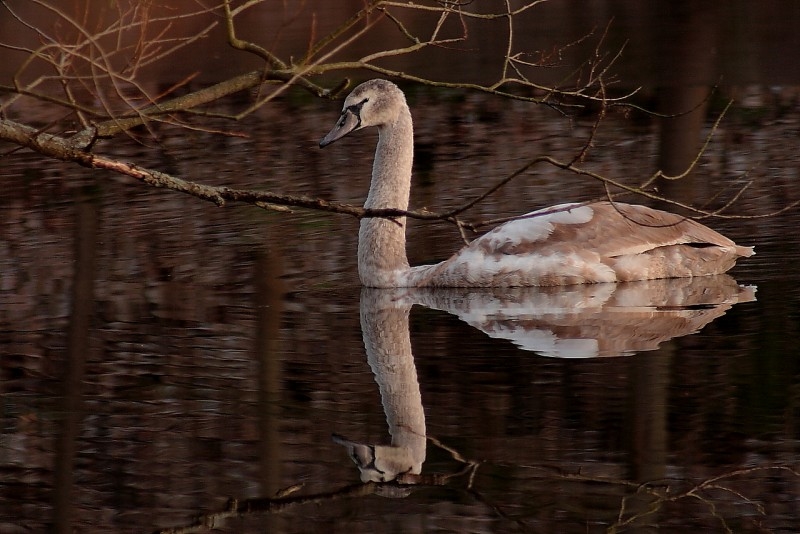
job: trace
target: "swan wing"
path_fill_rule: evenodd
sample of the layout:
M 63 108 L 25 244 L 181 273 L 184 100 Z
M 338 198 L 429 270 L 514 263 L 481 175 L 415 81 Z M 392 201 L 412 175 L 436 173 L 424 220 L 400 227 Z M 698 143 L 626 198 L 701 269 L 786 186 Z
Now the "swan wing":
M 658 248 L 684 244 L 700 247 L 714 246 L 733 249 L 743 256 L 752 255 L 752 249 L 738 246 L 732 241 L 715 231 L 691 219 L 645 206 L 620 203 L 601 202 L 588 205 L 565 204 L 537 211 L 498 227 L 470 244 L 490 253 L 522 255 L 534 252 L 541 254 L 558 254 L 577 249 L 592 250 L 602 257 L 609 258 L 642 254 Z
M 533 212 L 496 228 L 467 245 L 449 259 L 437 265 L 411 269 L 409 285 L 426 286 L 546 286 L 709 275 L 724 272 L 732 267 L 738 257 L 752 255 L 752 249 L 739 246 L 720 234 L 690 219 L 647 207 L 620 203 L 602 202 L 588 205 L 565 204 Z

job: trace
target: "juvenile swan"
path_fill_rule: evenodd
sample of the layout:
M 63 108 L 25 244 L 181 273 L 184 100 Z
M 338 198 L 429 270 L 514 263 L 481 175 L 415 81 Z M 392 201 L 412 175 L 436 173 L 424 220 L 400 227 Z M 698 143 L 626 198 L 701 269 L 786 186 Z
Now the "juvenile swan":
M 743 247 L 701 224 L 677 215 L 642 206 L 619 203 L 601 202 L 587 205 L 565 204 L 541 210 L 545 215 L 509 221 L 477 239 L 440 264 L 410 267 L 406 256 L 405 219 L 364 218 L 359 226 L 358 267 L 361 284 L 370 287 L 485 287 L 546 286 L 700 276 L 723 273 L 732 267 L 738 258 L 754 255 L 752 247 Z M 408 209 L 413 157 L 413 130 L 411 114 L 402 91 L 391 82 L 376 79 L 359 84 L 346 98 L 341 116 L 335 126 L 319 143 L 322 148 L 353 132 L 369 126 L 377 126 L 379 135 L 373 166 L 371 184 L 364 208 Z

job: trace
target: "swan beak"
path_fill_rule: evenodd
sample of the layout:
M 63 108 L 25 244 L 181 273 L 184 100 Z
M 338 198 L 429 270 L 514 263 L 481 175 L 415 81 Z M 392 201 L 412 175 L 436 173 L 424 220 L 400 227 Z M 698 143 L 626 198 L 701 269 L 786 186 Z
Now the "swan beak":
M 349 109 L 345 109 L 334 127 L 319 143 L 321 149 L 355 130 L 359 128 L 361 124 L 361 120 L 358 114 Z

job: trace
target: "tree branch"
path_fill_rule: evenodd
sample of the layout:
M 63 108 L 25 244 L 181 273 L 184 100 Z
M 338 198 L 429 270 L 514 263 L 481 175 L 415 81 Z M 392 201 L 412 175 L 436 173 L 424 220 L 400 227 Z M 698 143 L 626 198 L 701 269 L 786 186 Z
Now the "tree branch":
M 696 217 L 737 217 L 723 213 L 744 191 L 742 187 L 721 209 L 709 210 L 664 198 L 651 189 L 653 181 L 664 176 L 660 171 L 638 186 L 628 185 L 578 165 L 583 163 L 608 106 L 630 105 L 627 99 L 637 91 L 612 99 L 606 92 L 606 76 L 622 50 L 608 58 L 599 51 L 608 31 L 606 26 L 593 55 L 569 76 L 576 78 L 574 88 L 568 90 L 537 84 L 528 78 L 522 68 L 546 66 L 546 55 L 537 62 L 522 61 L 522 53 L 515 50 L 515 18 L 545 0 L 531 0 L 519 6 L 505 0 L 505 9 L 495 13 L 470 12 L 471 2 L 430 2 L 418 4 L 373 0 L 329 34 L 311 43 L 300 62 L 286 61 L 260 45 L 237 38 L 235 17 L 260 4 L 262 0 L 249 0 L 234 8 L 229 0 L 225 0 L 218 7 L 224 20 L 228 43 L 236 49 L 257 55 L 265 61 L 265 69 L 252 71 L 178 97 L 168 98 L 175 88 L 158 95 L 150 95 L 136 82 L 135 75 L 147 62 L 156 61 L 207 34 L 218 22 L 206 23 L 197 34 L 168 38 L 165 28 L 153 24 L 171 24 L 172 18 L 150 16 L 148 9 L 120 11 L 119 19 L 94 33 L 45 0 L 33 0 L 78 33 L 74 43 L 59 42 L 59 36 L 39 30 L 6 5 L 14 20 L 38 33 L 44 44 L 30 50 L 8 44 L 3 46 L 30 53 L 15 77 L 15 85 L 0 88 L 15 95 L 0 106 L 0 113 L 14 105 L 15 98 L 30 97 L 75 111 L 84 127 L 70 138 L 60 137 L 6 119 L 0 123 L 0 138 L 50 157 L 129 176 L 153 186 L 183 192 L 220 205 L 228 201 L 245 202 L 266 209 L 308 208 L 360 217 L 407 217 L 429 220 L 439 219 L 455 225 L 466 241 L 465 230 L 476 231 L 506 219 L 470 222 L 461 217 L 465 212 L 536 165 L 543 163 L 602 182 L 610 199 L 622 194 L 635 194 L 686 209 Z M 430 211 L 372 210 L 305 197 L 207 186 L 93 153 L 94 143 L 156 120 L 196 128 L 180 121 L 181 113 L 203 114 L 203 107 L 238 92 L 262 87 L 265 82 L 275 82 L 280 86 L 238 114 L 224 117 L 240 120 L 293 84 L 301 87 L 317 97 L 333 98 L 349 85 L 347 77 L 330 89 L 311 81 L 314 76 L 356 69 L 436 87 L 459 89 L 546 105 L 561 111 L 583 108 L 586 102 L 599 103 L 601 111 L 583 148 L 569 162 L 546 156 L 534 158 L 472 200 L 441 215 Z M 489 84 L 446 82 L 388 68 L 381 61 L 467 40 L 468 34 L 465 20 L 480 21 L 503 19 L 507 30 L 503 62 L 497 79 Z M 371 51 L 354 60 L 331 61 L 334 56 L 345 53 L 356 40 L 387 25 L 403 37 L 404 46 Z M 112 36 L 120 43 L 127 32 L 135 32 L 136 39 L 125 67 L 116 71 L 113 65 L 114 54 L 124 53 L 102 41 Z M 36 61 L 41 61 L 58 74 L 39 77 L 26 85 L 21 82 L 22 75 Z M 99 107 L 79 103 L 73 84 L 94 84 L 88 89 L 97 96 Z M 41 88 L 53 78 L 60 82 L 63 96 L 54 96 Z M 430 13 L 433 26 L 423 33 L 413 17 Z M 212 8 L 204 7 L 194 12 L 175 15 L 175 19 L 210 15 Z M 693 163 L 682 175 L 664 178 L 677 179 L 692 171 L 708 145 L 709 137 Z M 453 37 L 443 35 L 446 23 L 449 31 L 454 16 L 460 22 Z M 81 74 L 74 63 L 82 61 L 91 68 L 91 76 Z M 142 97 L 135 100 L 124 95 L 127 83 Z M 103 80 L 111 82 L 112 94 L 107 97 L 100 91 Z M 772 216 L 796 205 L 792 205 L 762 216 Z M 579 72 L 589 70 L 585 79 Z

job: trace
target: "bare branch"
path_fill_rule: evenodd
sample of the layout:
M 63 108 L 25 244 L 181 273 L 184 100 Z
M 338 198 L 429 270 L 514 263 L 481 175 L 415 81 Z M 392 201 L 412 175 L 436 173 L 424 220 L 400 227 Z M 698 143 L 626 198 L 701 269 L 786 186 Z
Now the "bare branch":
M 235 32 L 234 17 L 230 7 L 230 0 L 223 0 L 226 30 L 229 44 L 234 48 L 252 53 L 263 59 L 272 68 L 282 70 L 287 68 L 287 65 L 276 56 L 262 47 L 251 42 L 238 39 Z
M 221 4 L 167 16 L 151 14 L 149 4 L 132 3 L 129 9 L 117 4 L 117 19 L 97 29 L 89 29 L 84 19 L 71 17 L 46 0 L 32 0 L 38 6 L 62 20 L 73 35 L 72 40 L 40 29 L 23 19 L 12 7 L 4 6 L 18 23 L 38 34 L 43 44 L 34 50 L 6 43 L 5 47 L 29 54 L 14 76 L 14 85 L 0 87 L 0 91 L 12 94 L 0 109 L 7 110 L 20 98 L 33 98 L 62 107 L 75 114 L 83 129 L 69 138 L 54 136 L 19 124 L 6 122 L 1 137 L 47 156 L 128 175 L 151 185 L 178 190 L 218 204 L 228 201 L 248 202 L 262 208 L 284 210 L 297 207 L 329 211 L 358 217 L 381 216 L 444 220 L 456 226 L 466 242 L 466 233 L 507 219 L 471 222 L 461 217 L 471 208 L 541 162 L 601 182 L 610 200 L 629 193 L 681 207 L 696 217 L 737 217 L 726 213 L 750 183 L 740 188 L 719 208 L 707 209 L 661 197 L 652 187 L 657 178 L 680 179 L 695 170 L 724 114 L 718 118 L 692 164 L 678 176 L 666 176 L 659 171 L 635 187 L 583 167 L 608 108 L 627 104 L 632 93 L 611 98 L 607 92 L 610 71 L 624 47 L 609 56 L 601 50 L 610 28 L 606 26 L 592 55 L 555 86 L 536 84 L 531 78 L 531 69 L 552 67 L 551 56 L 560 61 L 564 50 L 588 39 L 588 35 L 529 62 L 529 52 L 516 50 L 515 18 L 546 0 L 533 0 L 520 4 L 505 0 L 501 11 L 479 14 L 471 2 L 437 2 L 413 3 L 373 0 L 327 35 L 311 41 L 300 61 L 285 60 L 260 44 L 238 38 L 235 21 L 248 10 L 263 4 L 262 0 L 248 0 L 236 6 L 229 0 L 221 0 Z M 582 108 L 589 102 L 600 106 L 589 135 L 576 154 L 566 162 L 550 156 L 536 157 L 461 206 L 438 215 L 428 210 L 371 212 L 351 206 L 271 193 L 208 187 L 91 153 L 96 142 L 157 121 L 210 131 L 216 130 L 184 122 L 185 114 L 225 117 L 238 121 L 293 86 L 299 86 L 318 97 L 335 97 L 350 84 L 346 77 L 331 89 L 313 82 L 313 77 L 353 69 L 437 87 L 459 89 L 546 105 L 563 113 Z M 262 58 L 265 67 L 177 97 L 170 97 L 178 87 L 187 86 L 191 76 L 160 93 L 147 91 L 136 77 L 142 68 L 207 35 L 220 22 L 216 18 L 202 24 L 196 33 L 174 37 L 167 32 L 179 18 L 212 16 L 222 18 L 229 46 Z M 387 68 L 385 60 L 419 53 L 432 47 L 450 47 L 469 38 L 466 20 L 476 23 L 503 19 L 507 32 L 498 77 L 490 84 L 447 82 Z M 334 61 L 333 57 L 344 56 L 354 43 L 370 33 L 388 28 L 403 37 L 403 46 L 370 51 L 359 58 Z M 244 110 L 231 116 L 205 110 L 206 106 L 235 93 L 258 88 L 258 97 Z M 26 83 L 24 78 L 35 62 L 45 63 L 50 72 Z M 93 96 L 100 106 L 81 103 L 81 89 Z M 413 21 L 418 15 L 431 16 L 427 31 Z M 44 88 L 54 80 L 62 87 L 58 96 Z M 267 83 L 272 89 L 260 94 Z

